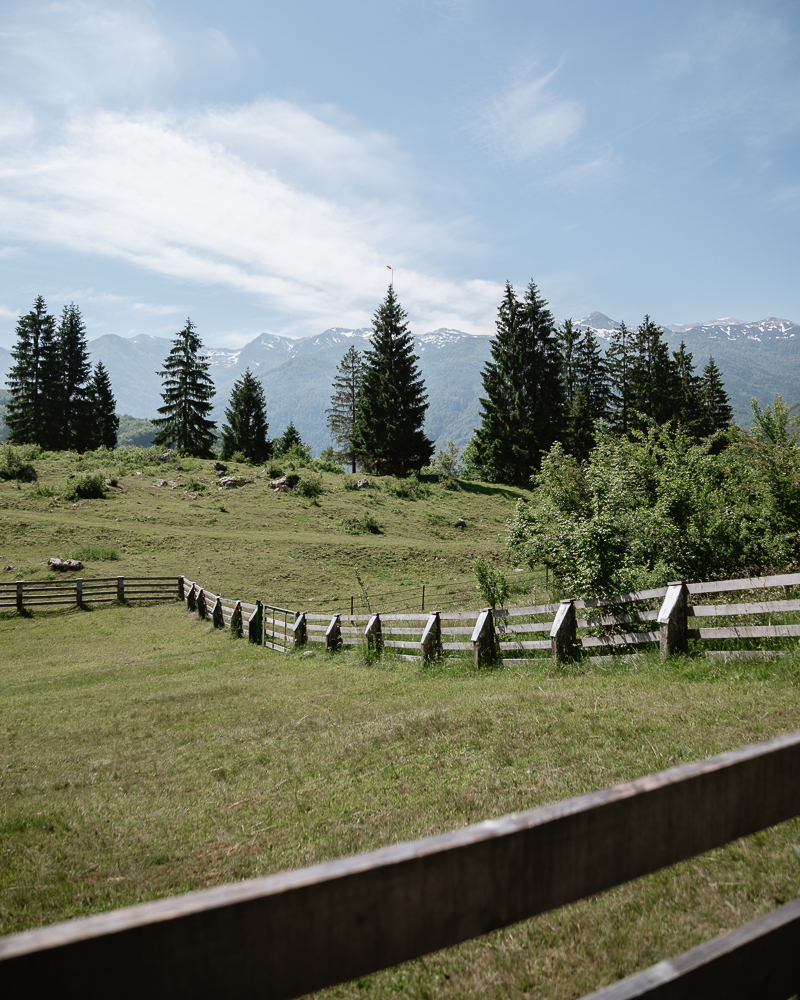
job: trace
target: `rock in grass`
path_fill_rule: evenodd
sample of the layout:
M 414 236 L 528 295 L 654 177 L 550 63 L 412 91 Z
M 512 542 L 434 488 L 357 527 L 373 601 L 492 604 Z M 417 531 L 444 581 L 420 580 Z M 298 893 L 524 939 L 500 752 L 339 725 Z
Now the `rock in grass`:
M 369 488 L 369 482 L 367 478 L 362 478 L 357 481 L 355 485 L 357 489 Z
M 224 473 L 227 472 L 227 466 L 221 462 L 215 461 L 212 465 L 213 469 L 220 473 Z
M 48 561 L 48 568 L 52 570 L 64 571 L 75 570 L 79 570 L 83 568 L 83 564 L 80 560 L 72 559 L 60 559 L 62 558 L 51 557 Z

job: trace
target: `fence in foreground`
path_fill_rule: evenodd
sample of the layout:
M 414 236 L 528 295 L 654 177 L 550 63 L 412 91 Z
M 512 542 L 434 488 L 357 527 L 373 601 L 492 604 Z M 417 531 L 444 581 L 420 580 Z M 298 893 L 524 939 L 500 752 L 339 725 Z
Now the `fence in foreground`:
M 386 648 L 409 660 L 428 660 L 453 651 L 472 652 L 475 667 L 493 663 L 514 665 L 539 656 L 550 656 L 558 662 L 657 644 L 663 657 L 687 651 L 690 639 L 733 641 L 800 637 L 800 599 L 787 595 L 787 590 L 800 586 L 800 573 L 702 583 L 672 583 L 666 587 L 592 600 L 564 600 L 560 603 L 516 608 L 418 613 L 323 614 L 290 610 L 262 603 L 248 604 L 216 595 L 181 577 L 178 591 L 193 611 L 256 642 L 282 652 L 315 643 L 332 652 L 347 646 L 365 645 L 379 653 Z M 773 656 L 776 652 L 737 650 L 729 646 L 705 651 L 707 656 Z M 750 591 L 757 598 L 747 603 L 720 603 L 719 596 Z M 694 628 L 694 619 L 713 619 L 714 626 Z
M 358 977 L 475 937 L 606 890 L 800 814 L 800 731 L 752 746 L 585 795 L 440 835 L 285 873 L 226 885 L 0 938 L 0 983 L 5 995 L 56 995 L 66 997 L 247 997 L 290 998 Z M 599 992 L 593 998 L 669 997 L 786 999 L 800 990 L 800 900 L 795 900 L 734 931 Z
M 118 577 L 41 581 L 18 581 L 0 584 L 0 612 L 15 611 L 22 613 L 26 608 L 70 605 L 78 607 L 89 604 L 120 602 L 175 600 L 179 595 L 179 578 L 175 576 L 169 577 Z

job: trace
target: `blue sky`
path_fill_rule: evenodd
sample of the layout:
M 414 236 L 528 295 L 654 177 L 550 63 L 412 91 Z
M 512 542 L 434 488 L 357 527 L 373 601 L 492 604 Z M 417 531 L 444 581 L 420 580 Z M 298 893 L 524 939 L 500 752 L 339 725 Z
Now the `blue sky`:
M 800 321 L 798 254 L 800 206 L 800 5 L 788 2 L 648 2 L 465 0 L 295 0 L 287 2 L 4 2 L 0 20 L 0 346 L 12 346 L 16 319 L 40 292 L 54 312 L 71 299 L 80 304 L 92 338 L 107 333 L 170 336 L 190 314 L 207 346 L 240 346 L 262 331 L 300 337 L 333 326 L 366 326 L 395 266 L 395 284 L 416 333 L 444 326 L 491 334 L 502 283 L 535 280 L 559 319 L 598 310 L 636 324 L 647 311 L 662 325 L 731 316 L 747 320 L 773 315 Z

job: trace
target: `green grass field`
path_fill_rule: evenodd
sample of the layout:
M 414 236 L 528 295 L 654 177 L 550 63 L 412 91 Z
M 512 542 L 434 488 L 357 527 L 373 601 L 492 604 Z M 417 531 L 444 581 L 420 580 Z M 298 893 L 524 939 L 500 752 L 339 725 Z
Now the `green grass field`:
M 800 655 L 764 663 L 614 658 L 605 665 L 555 669 L 549 661 L 476 673 L 464 658 L 424 667 L 390 657 L 371 663 L 356 653 L 274 654 L 209 626 L 177 604 L 0 616 L 0 706 L 0 932 L 5 933 L 187 890 L 291 868 L 449 829 L 535 806 L 746 744 L 800 727 Z M 349 591 L 354 564 L 375 591 L 466 576 L 474 554 L 501 555 L 503 522 L 513 507 L 513 492 L 483 486 L 462 495 L 435 487 L 415 501 L 375 489 L 368 496 L 341 488 L 342 476 L 325 475 L 319 509 L 300 496 L 269 494 L 259 479 L 240 490 L 188 499 L 181 490 L 153 487 L 150 478 L 122 476 L 120 492 L 78 507 L 0 483 L 1 560 L 17 568 L 5 576 L 46 577 L 41 561 L 86 547 L 116 549 L 120 559 L 87 564 L 85 575 L 192 572 L 211 587 L 292 602 Z M 800 823 L 793 821 L 610 892 L 437 954 L 326 992 L 341 997 L 575 997 L 744 922 L 793 896 L 800 887 L 800 868 L 790 848 L 800 842 Z M 372 511 L 384 533 L 350 537 L 339 524 Z M 44 486 L 65 483 L 70 459 L 36 462 Z M 524 576 L 528 591 L 544 594 L 541 578 Z M 445 525 L 458 515 L 468 522 L 464 533 Z M 206 467 L 190 475 L 211 478 Z

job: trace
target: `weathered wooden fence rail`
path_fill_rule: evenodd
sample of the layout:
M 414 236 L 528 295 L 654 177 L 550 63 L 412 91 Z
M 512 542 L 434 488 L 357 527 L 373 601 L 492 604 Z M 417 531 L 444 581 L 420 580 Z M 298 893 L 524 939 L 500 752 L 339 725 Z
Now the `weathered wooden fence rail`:
M 248 604 L 216 595 L 181 577 L 178 590 L 190 608 L 213 620 L 218 627 L 230 627 L 254 641 L 282 652 L 308 644 L 318 644 L 332 652 L 347 646 L 366 645 L 377 652 L 388 648 L 407 660 L 430 660 L 450 651 L 471 651 L 475 667 L 495 663 L 513 666 L 538 655 L 562 662 L 586 656 L 588 651 L 621 649 L 659 644 L 662 657 L 686 651 L 691 638 L 710 640 L 772 639 L 800 637 L 800 598 L 764 599 L 748 603 L 726 604 L 688 603 L 691 597 L 749 590 L 765 592 L 800 586 L 800 573 L 690 584 L 679 581 L 664 587 L 598 599 L 564 600 L 559 603 L 515 608 L 419 613 L 325 614 L 295 611 L 262 603 Z M 691 619 L 708 617 L 735 621 L 731 624 L 693 629 Z M 723 648 L 705 651 L 710 656 L 776 655 Z M 797 617 L 797 622 L 771 623 L 773 615 Z M 768 623 L 744 624 L 740 620 L 768 616 Z M 642 608 L 646 604 L 658 603 L 658 607 Z
M 16 610 L 21 613 L 25 608 L 67 605 L 78 606 L 117 602 L 174 600 L 180 596 L 180 578 L 175 576 L 169 577 L 132 577 L 119 576 L 104 578 L 77 578 L 73 580 L 33 581 L 17 581 L 9 583 L 0 583 L 0 612 Z
M 5 995 L 56 995 L 66 997 L 246 997 L 291 998 L 412 959 L 606 890 L 800 814 L 800 731 L 749 747 L 543 807 L 439 835 L 295 871 L 227 885 L 0 938 L 0 985 Z M 602 991 L 600 997 L 768 997 L 785 1000 L 800 988 L 800 903 L 795 901 L 726 936 Z

